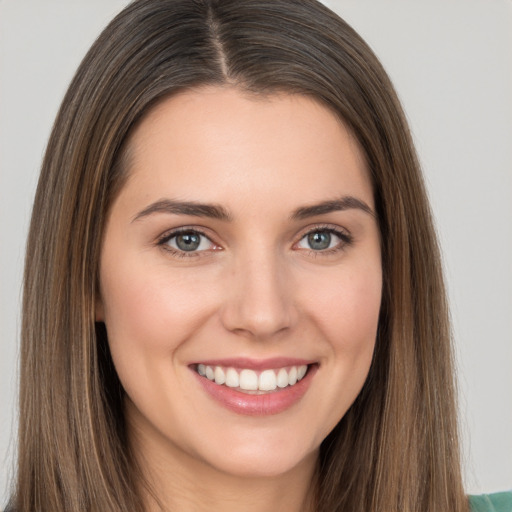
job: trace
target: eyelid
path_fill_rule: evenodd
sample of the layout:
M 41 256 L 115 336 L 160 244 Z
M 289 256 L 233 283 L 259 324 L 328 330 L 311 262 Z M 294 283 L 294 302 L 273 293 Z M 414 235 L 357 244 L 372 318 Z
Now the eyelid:
M 353 235 L 346 229 L 338 225 L 328 224 L 319 224 L 317 225 L 309 226 L 301 231 L 298 237 L 298 241 L 294 243 L 294 248 L 306 237 L 311 234 L 317 232 L 328 232 L 335 235 L 340 239 L 340 243 L 334 247 L 322 250 L 318 250 L 297 248 L 297 250 L 305 251 L 313 254 L 317 256 L 325 255 L 335 253 L 344 249 L 353 243 Z
M 204 256 L 208 253 L 215 250 L 220 250 L 221 248 L 202 228 L 195 226 L 182 226 L 175 228 L 173 228 L 165 232 L 157 238 L 156 245 L 160 247 L 167 252 L 177 256 L 186 258 L 189 257 L 199 257 Z M 175 237 L 184 233 L 195 233 L 207 239 L 214 247 L 210 249 L 206 249 L 193 251 L 183 251 L 170 246 L 168 242 Z
M 166 231 L 157 238 L 155 244 L 173 255 L 184 258 L 191 257 L 200 257 L 209 255 L 213 251 L 222 250 L 222 247 L 213 240 L 211 235 L 207 234 L 206 230 L 201 227 L 195 226 L 180 226 Z M 353 243 L 353 236 L 347 229 L 337 225 L 322 223 L 324 224 L 311 225 L 303 229 L 298 236 L 298 240 L 293 245 L 293 249 L 311 253 L 316 256 L 332 254 L 343 250 Z M 209 249 L 190 251 L 185 251 L 174 248 L 168 245 L 169 240 L 183 233 L 195 233 L 205 238 L 211 243 L 213 247 Z M 340 239 L 340 243 L 333 247 L 322 250 L 299 248 L 297 246 L 302 240 L 310 234 L 317 232 L 328 232 L 333 234 Z
M 298 235 L 299 240 L 300 240 L 309 234 L 319 231 L 324 231 L 331 232 L 337 234 L 341 237 L 346 238 L 353 238 L 349 230 L 336 224 L 322 223 L 319 224 L 309 225 L 301 230 Z

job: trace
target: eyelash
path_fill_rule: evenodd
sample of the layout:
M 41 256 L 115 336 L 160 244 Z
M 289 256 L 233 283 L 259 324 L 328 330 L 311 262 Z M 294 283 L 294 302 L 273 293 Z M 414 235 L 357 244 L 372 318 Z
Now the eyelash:
M 157 240 L 157 245 L 174 256 L 180 258 L 191 258 L 205 256 L 201 254 L 208 251 L 192 251 L 188 252 L 174 249 L 168 245 L 171 240 L 181 234 L 196 234 L 207 239 L 211 243 L 215 245 L 211 240 L 209 236 L 199 229 L 195 227 L 180 227 L 164 234 Z
M 300 237 L 299 241 L 295 245 L 305 239 L 309 235 L 315 233 L 327 233 L 331 235 L 334 235 L 339 238 L 340 242 L 333 247 L 322 250 L 315 250 L 311 249 L 307 250 L 309 254 L 315 257 L 319 257 L 333 255 L 345 250 L 353 244 L 353 237 L 349 232 L 338 227 L 334 227 L 331 225 L 317 225 L 303 233 Z
M 322 250 L 305 249 L 311 255 L 315 257 L 332 255 L 344 250 L 353 243 L 353 238 L 351 234 L 339 228 L 335 228 L 329 225 L 319 225 L 309 229 L 301 235 L 299 241 L 294 244 L 294 247 L 312 233 L 328 233 L 337 237 L 341 240 L 336 246 Z M 167 245 L 171 240 L 181 234 L 196 234 L 206 238 L 210 243 L 215 244 L 208 235 L 201 230 L 195 227 L 181 227 L 165 233 L 157 241 L 157 245 L 174 256 L 180 258 L 192 258 L 203 257 L 208 250 L 194 251 L 189 252 L 175 249 Z

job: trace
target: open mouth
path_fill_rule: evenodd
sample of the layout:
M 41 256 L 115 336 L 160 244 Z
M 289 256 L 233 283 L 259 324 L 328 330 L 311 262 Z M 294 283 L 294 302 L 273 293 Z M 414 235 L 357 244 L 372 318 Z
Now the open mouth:
M 241 358 L 212 361 L 196 362 L 189 366 L 204 391 L 219 404 L 238 414 L 254 416 L 264 416 L 282 413 L 299 403 L 309 388 L 319 367 L 319 363 L 284 357 L 271 360 L 259 360 Z
M 289 387 L 293 387 L 305 377 L 308 372 L 310 365 L 305 364 L 258 371 L 252 369 L 227 367 L 217 365 L 213 366 L 202 364 L 197 364 L 194 369 L 199 375 L 220 386 L 225 386 L 249 394 L 259 394 L 282 390 Z

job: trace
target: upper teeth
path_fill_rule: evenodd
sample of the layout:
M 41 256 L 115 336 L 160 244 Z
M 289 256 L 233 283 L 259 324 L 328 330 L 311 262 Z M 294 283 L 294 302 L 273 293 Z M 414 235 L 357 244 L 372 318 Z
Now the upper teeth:
M 294 366 L 277 369 L 271 369 L 265 370 L 258 374 L 255 370 L 245 369 L 238 370 L 232 367 L 224 368 L 220 366 L 210 366 L 202 364 L 197 364 L 197 372 L 202 376 L 204 376 L 217 384 L 249 391 L 269 391 L 294 385 L 303 378 L 307 371 L 307 365 Z

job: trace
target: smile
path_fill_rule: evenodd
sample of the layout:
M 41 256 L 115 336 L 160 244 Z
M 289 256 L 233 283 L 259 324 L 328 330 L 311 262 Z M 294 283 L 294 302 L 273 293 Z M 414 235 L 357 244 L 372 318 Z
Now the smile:
M 240 369 L 236 369 L 232 367 L 214 366 L 202 364 L 198 364 L 196 368 L 197 373 L 218 385 L 236 389 L 243 392 L 255 393 L 268 392 L 283 389 L 297 384 L 306 374 L 308 369 L 308 365 L 298 365 L 258 371 L 246 368 Z
M 298 404 L 306 393 L 319 369 L 319 363 L 291 358 L 277 358 L 261 361 L 239 358 L 199 362 L 189 365 L 199 385 L 213 401 L 237 414 L 255 416 L 264 416 L 282 413 Z

